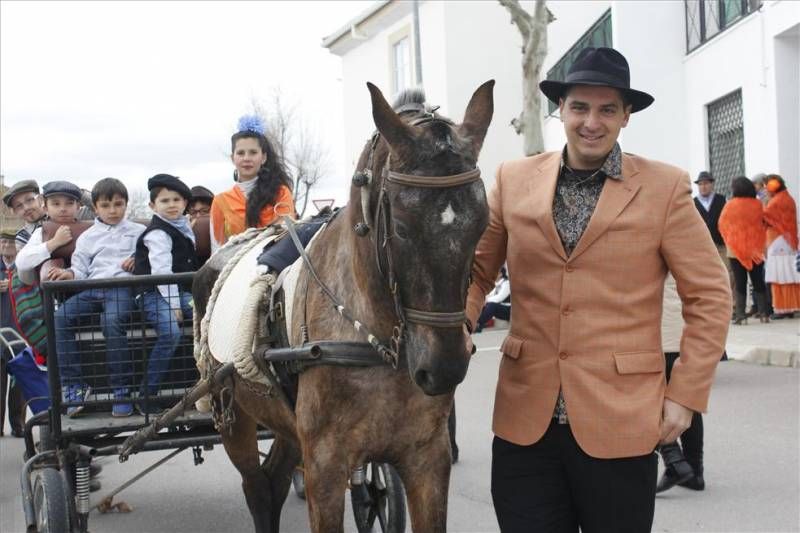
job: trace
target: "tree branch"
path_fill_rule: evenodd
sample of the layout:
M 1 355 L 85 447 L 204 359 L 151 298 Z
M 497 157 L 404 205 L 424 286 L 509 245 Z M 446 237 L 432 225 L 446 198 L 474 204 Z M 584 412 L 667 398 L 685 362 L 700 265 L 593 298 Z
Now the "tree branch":
M 511 16 L 512 23 L 517 26 L 523 38 L 524 44 L 528 41 L 532 24 L 532 16 L 520 5 L 518 0 L 498 0 L 499 3 L 507 9 Z

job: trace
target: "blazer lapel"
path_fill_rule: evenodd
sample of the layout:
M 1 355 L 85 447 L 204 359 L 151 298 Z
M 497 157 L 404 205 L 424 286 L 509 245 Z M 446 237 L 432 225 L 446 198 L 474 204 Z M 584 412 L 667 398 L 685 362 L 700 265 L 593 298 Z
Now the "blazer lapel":
M 571 261 L 582 253 L 606 231 L 610 225 L 614 221 L 633 198 L 641 186 L 638 180 L 633 177 L 638 173 L 638 169 L 631 158 L 623 154 L 622 172 L 623 176 L 622 180 L 607 178 L 593 214 L 584 232 L 570 257 Z
M 542 162 L 534 179 L 529 182 L 529 196 L 533 198 L 532 209 L 534 218 L 553 249 L 563 260 L 567 261 L 567 256 L 560 238 L 557 232 L 552 213 L 552 207 L 559 170 L 561 157 L 561 152 L 554 152 L 552 156 Z

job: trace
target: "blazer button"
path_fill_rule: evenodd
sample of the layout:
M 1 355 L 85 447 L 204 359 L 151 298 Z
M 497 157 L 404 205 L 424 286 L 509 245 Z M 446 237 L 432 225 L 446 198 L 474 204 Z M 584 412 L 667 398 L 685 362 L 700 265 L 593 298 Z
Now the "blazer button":
M 566 359 L 567 359 L 568 355 L 566 352 L 560 352 L 559 354 L 559 358 L 563 360 Z
M 568 306 L 563 309 L 562 310 L 562 314 L 563 316 L 567 316 L 570 314 L 571 310 Z
M 574 271 L 574 268 L 570 265 L 566 265 L 565 270 L 566 272 L 570 273 Z

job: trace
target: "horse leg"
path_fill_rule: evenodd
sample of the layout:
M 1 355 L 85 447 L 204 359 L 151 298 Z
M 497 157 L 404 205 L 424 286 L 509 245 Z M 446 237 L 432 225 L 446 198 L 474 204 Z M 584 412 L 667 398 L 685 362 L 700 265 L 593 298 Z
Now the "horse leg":
M 273 442 L 268 456 L 261 466 L 264 476 L 269 480 L 271 495 L 272 531 L 279 532 L 281 511 L 289 492 L 292 480 L 292 474 L 300 459 L 300 453 L 295 444 L 277 435 Z
M 276 533 L 278 529 L 273 529 L 273 525 L 278 523 L 279 519 L 273 519 L 272 487 L 266 471 L 260 466 L 257 436 L 257 423 L 234 402 L 235 420 L 230 428 L 226 428 L 221 431 L 223 445 L 230 459 L 241 475 L 243 492 L 254 523 L 256 533 Z
M 343 533 L 344 497 L 349 477 L 349 473 L 347 469 L 347 456 L 341 453 L 342 443 L 337 443 L 334 437 L 318 443 L 312 448 L 304 443 L 303 448 L 303 457 L 307 500 L 311 530 L 315 533 Z
M 412 531 L 421 531 L 435 533 L 445 533 L 447 524 L 447 505 L 451 460 L 447 427 L 442 426 L 439 436 L 423 447 L 415 449 L 412 456 L 403 457 L 397 467 L 406 490 L 408 510 L 411 519 Z

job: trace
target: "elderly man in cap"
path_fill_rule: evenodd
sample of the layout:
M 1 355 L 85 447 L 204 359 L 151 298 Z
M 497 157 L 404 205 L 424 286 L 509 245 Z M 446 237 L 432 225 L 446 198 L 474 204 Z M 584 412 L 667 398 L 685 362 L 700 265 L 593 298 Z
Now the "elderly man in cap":
M 564 81 L 546 80 L 539 85 L 546 96 L 558 104 L 567 142 L 563 150 L 500 164 L 489 198 L 490 223 L 477 248 L 467 303 L 468 328 L 473 325 L 504 261 L 508 263 L 513 311 L 509 335 L 504 339 L 494 409 L 493 432 L 492 497 L 502 532 L 645 532 L 652 528 L 657 472 L 656 445 L 673 442 L 690 424 L 693 413 L 706 411 L 715 369 L 724 346 L 730 315 L 730 286 L 714 245 L 692 203 L 689 176 L 679 168 L 622 152 L 617 139 L 633 114 L 647 108 L 655 98 L 630 87 L 629 65 L 621 53 L 611 48 L 586 48 L 578 54 Z M 680 354 L 667 385 L 660 334 L 664 280 L 669 271 L 675 277 L 685 319 Z
M 21 229 L 16 232 L 15 239 L 17 251 L 23 248 L 30 238 L 35 229 L 41 226 L 42 222 L 46 217 L 43 203 L 39 193 L 39 186 L 35 180 L 23 180 L 10 187 L 3 196 L 3 202 L 13 211 L 15 215 L 23 219 L 25 223 Z
M 16 254 L 15 238 L 16 232 L 8 229 L 1 229 L 0 234 L 0 327 L 17 330 L 16 322 L 11 303 L 10 288 L 10 279 L 13 271 Z M 23 432 L 26 408 L 21 389 L 14 379 L 8 389 L 8 417 L 12 436 L 23 437 Z M 4 346 L 0 346 L 0 365 L 2 369 L 0 373 L 0 413 L 5 413 L 6 387 L 8 382 L 5 363 L 15 355 L 8 350 Z M 2 435 L 3 421 L 4 416 L 0 414 L 0 435 Z
M 694 200 L 695 207 L 700 214 L 717 249 L 718 254 L 728 273 L 730 287 L 733 292 L 734 280 L 726 246 L 718 228 L 718 222 L 726 201 L 725 196 L 714 192 L 714 176 L 708 171 L 700 171 L 694 183 L 698 186 L 698 193 Z M 745 304 L 741 303 L 743 315 Z

